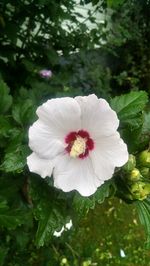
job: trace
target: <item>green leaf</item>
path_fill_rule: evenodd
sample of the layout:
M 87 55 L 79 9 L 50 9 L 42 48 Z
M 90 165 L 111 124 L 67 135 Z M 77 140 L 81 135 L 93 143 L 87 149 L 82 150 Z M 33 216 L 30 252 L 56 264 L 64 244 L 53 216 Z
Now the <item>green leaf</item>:
M 0 81 L 0 112 L 1 114 L 6 113 L 12 104 L 12 96 L 9 95 L 9 89 L 7 85 L 1 80 Z
M 4 116 L 0 115 L 0 138 L 3 137 L 8 137 L 9 135 L 9 131 L 12 127 L 12 126 L 8 118 Z
M 117 114 L 122 123 L 123 122 L 127 120 L 136 116 L 139 112 L 143 111 L 143 110 L 145 106 L 148 101 L 148 97 L 146 92 L 145 91 L 141 91 L 133 92 L 133 91 L 129 93 L 121 96 L 118 96 L 112 99 L 110 104 L 113 110 L 116 111 Z
M 33 119 L 34 121 L 35 113 L 35 108 L 33 104 L 32 100 L 28 99 L 22 102 L 21 100 L 18 104 L 14 105 L 12 112 L 12 115 L 15 121 L 21 125 L 26 124 L 24 123 L 28 124 L 32 122 Z
M 38 228 L 36 234 L 35 242 L 38 247 L 42 246 L 51 239 L 55 230 L 58 231 L 62 228 L 62 226 L 66 223 L 68 218 L 68 214 L 66 209 L 66 205 L 64 201 L 57 198 L 57 194 L 56 194 L 54 189 L 48 186 L 48 185 L 44 180 L 38 179 L 36 176 L 36 180 L 32 179 L 31 178 L 30 188 L 30 192 L 31 196 L 34 206 L 33 213 L 35 218 L 38 222 Z
M 29 217 L 27 212 L 24 212 L 19 209 L 17 210 L 11 209 L 13 210 L 4 209 L 0 209 L 0 226 L 5 227 L 9 229 L 15 229 L 16 227 L 26 223 Z
M 123 4 L 125 0 L 107 0 L 107 4 L 109 8 L 117 8 L 118 6 Z
M 26 208 L 24 211 L 19 209 L 15 209 L 11 208 L 11 210 L 8 205 L 6 200 L 2 199 L 0 202 L 0 226 L 9 229 L 15 229 L 16 227 L 21 225 L 27 222 L 31 214 L 30 213 Z
M 135 117 L 127 119 L 125 119 L 123 123 L 121 120 L 122 128 L 127 128 L 127 125 L 130 129 L 131 130 L 135 130 L 142 127 L 143 121 L 143 117 L 142 113 L 140 116 L 139 114 L 135 116 Z
M 16 198 L 17 192 L 20 191 L 21 187 L 22 187 L 24 182 L 24 178 L 20 178 L 20 176 L 15 177 L 11 175 L 12 176 L 1 176 L 0 179 L 0 196 L 5 198 L 8 200 L 9 199 L 11 199 L 12 202 L 12 198 Z M 5 204 L 5 199 L 4 202 Z M 3 200 L 1 203 L 2 204 Z M 1 204 L 0 207 L 1 209 Z
M 20 226 L 20 228 L 18 227 L 15 233 L 16 241 L 18 246 L 23 250 L 27 249 L 28 248 L 27 246 L 31 238 L 31 234 L 29 232 L 25 231 L 24 232 Z M 28 223 L 29 229 L 31 225 L 29 224 L 31 223 Z M 26 224 L 25 227 L 27 226 Z
M 93 198 L 84 197 L 80 195 L 80 194 L 76 192 L 76 193 L 73 200 L 73 206 L 75 210 L 78 214 L 80 216 L 82 216 L 86 214 L 87 212 L 88 214 L 89 209 L 94 209 L 95 205 L 95 202 Z
M 0 198 L 0 209 L 8 209 L 7 202 L 6 200 L 2 198 L 1 200 Z
M 143 146 L 141 138 L 140 139 L 141 133 L 141 129 L 139 129 L 135 128 L 134 130 L 131 128 L 125 127 L 127 128 L 125 128 L 121 131 L 122 135 L 122 137 L 127 145 L 128 147 L 128 152 L 130 153 L 134 153 L 138 151 L 139 149 L 139 145 L 140 143 L 141 147 Z
M 66 223 L 64 218 L 61 213 L 60 206 L 58 207 L 60 208 L 53 207 L 52 209 L 49 205 L 48 202 L 45 202 L 45 205 L 41 200 L 41 202 L 38 207 L 38 215 L 37 217 L 39 221 L 38 225 L 38 229 L 36 234 L 36 238 L 35 242 L 38 247 L 43 246 L 45 242 L 49 239 L 50 241 L 50 238 L 53 234 L 55 230 L 60 230 L 62 226 Z M 43 206 L 44 204 L 44 209 L 40 211 L 40 210 Z
M 109 180 L 104 182 L 104 184 L 100 187 L 98 188 L 96 192 L 93 196 L 96 202 L 100 204 L 104 202 L 105 198 L 106 198 L 115 193 L 116 188 L 115 187 L 114 180 L 112 179 Z
M 89 197 L 84 197 L 82 196 L 78 193 L 75 194 L 73 202 L 73 205 L 77 213 L 81 216 L 86 214 L 89 210 L 90 209 L 94 209 L 96 203 L 98 203 L 100 204 L 104 202 L 105 198 L 109 196 L 110 194 L 110 188 L 114 187 L 114 182 L 112 178 L 111 180 L 107 181 L 101 186 L 98 188 L 94 195 L 93 195 Z
M 4 264 L 6 256 L 8 252 L 8 248 L 1 246 L 0 249 L 0 266 L 7 265 L 5 264 Z
M 145 243 L 146 248 L 150 248 L 150 198 L 148 198 L 143 201 L 137 201 L 136 204 L 139 216 L 139 217 L 141 223 L 144 227 L 147 235 L 147 239 L 146 244 Z
M 6 172 L 6 173 L 11 172 L 15 172 L 19 173 L 23 171 L 23 169 L 26 164 L 26 159 L 28 152 L 28 147 L 24 145 L 19 145 L 14 152 L 12 152 L 6 153 L 6 154 L 2 163 L 0 167 L 0 169 Z
M 150 111 L 149 113 L 145 113 L 144 111 L 144 121 L 142 129 L 142 133 L 146 134 L 150 134 Z

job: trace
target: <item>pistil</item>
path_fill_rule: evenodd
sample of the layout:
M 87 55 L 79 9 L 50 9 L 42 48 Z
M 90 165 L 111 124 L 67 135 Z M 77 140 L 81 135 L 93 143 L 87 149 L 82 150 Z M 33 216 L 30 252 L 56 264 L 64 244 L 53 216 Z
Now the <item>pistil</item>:
M 75 158 L 82 154 L 84 154 L 86 149 L 86 139 L 83 138 L 79 136 L 80 137 L 77 137 L 73 144 L 71 148 L 70 155 L 71 157 Z

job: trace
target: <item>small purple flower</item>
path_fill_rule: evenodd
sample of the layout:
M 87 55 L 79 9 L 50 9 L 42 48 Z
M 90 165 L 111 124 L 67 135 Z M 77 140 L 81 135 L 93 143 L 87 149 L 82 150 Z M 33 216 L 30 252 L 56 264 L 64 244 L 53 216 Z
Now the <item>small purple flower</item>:
M 47 79 L 51 78 L 52 74 L 51 70 L 44 69 L 40 71 L 39 72 L 39 73 L 42 78 L 46 78 Z

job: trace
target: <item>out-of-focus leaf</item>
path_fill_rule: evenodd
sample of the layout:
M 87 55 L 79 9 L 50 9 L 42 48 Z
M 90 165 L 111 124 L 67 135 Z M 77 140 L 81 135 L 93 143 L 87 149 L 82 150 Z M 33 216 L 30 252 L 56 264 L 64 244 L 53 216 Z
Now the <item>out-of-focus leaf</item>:
M 31 218 L 31 214 L 29 210 L 27 209 L 22 210 L 18 208 L 19 209 L 9 208 L 9 207 L 6 200 L 2 198 L 0 198 L 0 227 L 3 227 L 9 229 L 15 229 L 16 227 L 21 225 L 25 223 Z
M 150 112 L 148 113 L 144 113 L 144 121 L 142 129 L 142 133 L 150 134 Z
M 15 229 L 16 227 L 21 225 L 27 223 L 27 222 L 30 217 L 29 218 L 29 213 L 24 211 L 24 212 L 19 209 L 13 209 L 3 208 L 1 209 L 0 210 L 0 226 L 3 227 L 10 229 Z
M 9 89 L 7 85 L 4 81 L 0 80 L 0 114 L 2 114 L 6 112 L 7 112 L 10 107 L 12 103 L 12 97 L 13 96 L 9 95 Z
M 150 248 L 150 198 L 148 198 L 143 201 L 137 201 L 136 203 L 139 216 L 139 217 L 141 224 L 143 224 L 144 227 L 146 232 L 147 238 L 146 245 L 145 243 L 146 247 L 146 248 Z
M 0 196 L 5 198 L 8 199 L 16 196 L 17 192 L 18 191 L 20 190 L 23 184 L 24 180 L 24 178 L 17 177 L 17 178 L 13 176 L 3 176 L 1 173 L 0 182 Z M 1 203 L 2 204 L 3 200 Z M 5 201 L 4 202 L 5 204 Z
M 9 120 L 10 119 L 1 115 L 0 116 L 0 138 L 3 137 L 8 137 L 9 135 L 9 130 L 11 130 L 12 126 Z
M 123 4 L 125 0 L 107 0 L 107 4 L 109 8 L 117 8 L 119 5 Z
M 0 249 L 0 266 L 6 265 L 3 263 L 5 263 L 5 259 L 8 252 L 8 248 L 1 246 Z

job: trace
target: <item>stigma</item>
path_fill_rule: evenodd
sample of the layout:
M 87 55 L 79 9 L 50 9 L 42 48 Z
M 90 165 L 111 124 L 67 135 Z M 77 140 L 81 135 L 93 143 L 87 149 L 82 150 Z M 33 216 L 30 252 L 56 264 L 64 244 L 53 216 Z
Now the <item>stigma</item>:
M 82 154 L 84 154 L 86 149 L 86 141 L 83 137 L 82 139 L 79 135 L 79 137 L 77 137 L 73 144 L 71 148 L 70 155 L 71 157 L 75 158 Z

